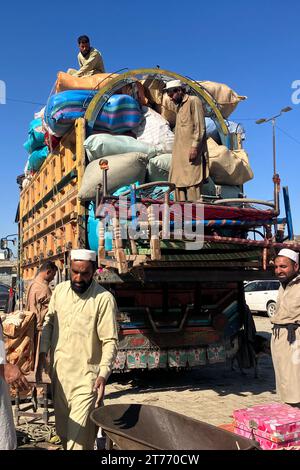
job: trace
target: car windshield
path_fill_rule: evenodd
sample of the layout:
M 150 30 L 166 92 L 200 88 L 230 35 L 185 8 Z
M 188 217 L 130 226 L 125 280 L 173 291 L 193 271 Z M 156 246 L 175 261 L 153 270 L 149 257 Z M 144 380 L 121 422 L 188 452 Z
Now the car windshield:
M 244 291 L 246 292 L 261 291 L 274 290 L 278 290 L 280 286 L 280 282 L 275 280 L 271 281 L 261 281 L 251 282 L 245 286 Z
M 257 290 L 257 283 L 255 282 L 251 283 L 250 283 L 246 285 L 244 290 L 246 291 L 244 292 L 251 292 Z
M 5 293 L 8 292 L 9 288 L 9 286 L 2 284 L 0 284 L 0 291 L 1 293 Z

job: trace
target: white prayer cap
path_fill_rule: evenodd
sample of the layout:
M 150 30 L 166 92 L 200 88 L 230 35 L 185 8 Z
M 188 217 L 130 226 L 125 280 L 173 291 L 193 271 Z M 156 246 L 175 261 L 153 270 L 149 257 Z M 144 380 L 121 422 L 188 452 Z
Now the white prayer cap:
M 179 88 L 184 86 L 183 83 L 179 80 L 172 80 L 167 82 L 165 88 L 164 86 L 164 90 L 169 90 L 175 88 Z
M 73 249 L 75 250 L 71 250 L 71 260 L 86 261 L 91 261 L 95 262 L 96 260 L 96 252 L 91 250 L 83 249 Z
M 299 264 L 299 253 L 296 252 L 290 249 L 285 248 L 280 250 L 277 256 L 282 256 L 286 257 L 290 259 L 296 263 Z

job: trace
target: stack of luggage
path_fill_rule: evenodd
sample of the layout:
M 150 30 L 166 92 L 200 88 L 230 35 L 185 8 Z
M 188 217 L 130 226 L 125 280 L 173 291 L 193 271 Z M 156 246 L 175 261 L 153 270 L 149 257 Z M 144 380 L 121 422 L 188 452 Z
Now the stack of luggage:
M 111 194 L 134 183 L 138 185 L 148 182 L 167 181 L 171 164 L 176 120 L 176 106 L 164 92 L 165 81 L 155 78 L 147 78 L 143 80 L 134 80 L 130 83 L 119 87 L 114 94 L 107 98 L 95 120 L 93 130 L 88 129 L 84 146 L 86 153 L 85 171 L 78 196 L 88 207 L 94 201 L 97 186 L 102 183 L 102 175 L 99 169 L 99 160 L 104 157 L 108 160 L 109 166 L 107 191 Z M 117 76 L 116 74 L 97 74 L 90 77 L 74 77 L 60 71 L 55 86 L 55 93 L 51 95 L 45 108 L 35 115 L 35 119 L 30 124 L 28 138 L 24 145 L 29 155 L 25 170 L 23 188 L 27 186 L 34 173 L 38 171 L 50 153 L 54 151 L 61 138 L 72 130 L 75 120 L 84 116 L 89 105 L 99 90 Z M 227 125 L 229 138 L 225 138 L 216 116 L 213 116 L 208 107 L 204 106 L 206 114 L 205 121 L 208 143 L 210 178 L 203 186 L 203 194 L 209 197 L 238 198 L 243 192 L 243 184 L 253 178 L 247 154 L 240 144 L 245 138 L 245 131 L 240 124 L 227 120 L 240 101 L 246 98 L 238 95 L 226 85 L 212 82 L 197 82 L 215 101 Z

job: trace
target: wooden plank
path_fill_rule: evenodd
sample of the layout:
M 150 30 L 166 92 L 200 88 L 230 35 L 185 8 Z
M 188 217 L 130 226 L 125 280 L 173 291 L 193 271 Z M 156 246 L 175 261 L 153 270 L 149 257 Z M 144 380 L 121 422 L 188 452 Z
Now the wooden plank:
M 76 121 L 75 125 L 76 139 L 76 154 L 77 184 L 77 189 L 81 187 L 82 180 L 85 169 L 85 150 L 83 144 L 86 137 L 85 124 L 85 119 L 81 118 Z M 86 229 L 85 224 L 87 213 L 85 206 L 78 198 L 77 200 L 77 208 L 76 208 L 79 219 L 80 222 L 78 226 L 77 241 L 77 248 L 85 248 L 86 244 Z

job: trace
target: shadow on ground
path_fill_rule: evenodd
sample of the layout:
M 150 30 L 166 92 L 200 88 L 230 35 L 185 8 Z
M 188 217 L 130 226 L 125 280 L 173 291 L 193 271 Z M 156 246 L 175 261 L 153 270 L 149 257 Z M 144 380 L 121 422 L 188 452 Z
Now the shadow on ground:
M 229 361 L 225 364 L 216 364 L 188 370 L 139 370 L 111 375 L 109 382 L 115 390 L 106 392 L 106 399 L 113 399 L 130 394 L 177 391 L 178 392 L 187 390 L 194 392 L 208 390 L 213 390 L 220 396 L 225 396 L 231 394 L 242 396 L 246 394 L 260 395 L 261 393 L 268 392 L 275 394 L 275 381 L 271 356 L 265 356 L 260 359 L 258 366 L 258 378 L 254 378 L 254 368 L 244 370 L 244 374 L 242 374 L 235 364 L 235 370 L 231 370 L 231 362 Z

